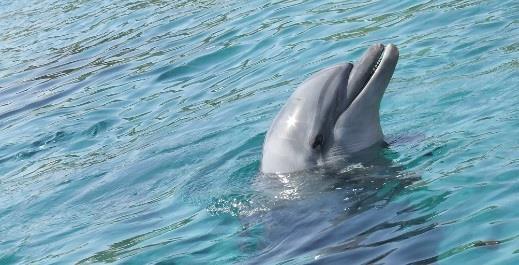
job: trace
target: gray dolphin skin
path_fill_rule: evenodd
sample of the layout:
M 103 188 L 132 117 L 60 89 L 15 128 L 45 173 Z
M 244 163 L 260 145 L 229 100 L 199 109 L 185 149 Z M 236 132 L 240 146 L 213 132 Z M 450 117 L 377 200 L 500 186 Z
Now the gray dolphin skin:
M 396 46 L 391 44 L 385 46 L 381 44 L 377 44 L 370 47 L 356 64 L 346 63 L 324 69 L 314 74 L 300 85 L 290 97 L 282 109 L 275 118 L 267 134 L 264 142 L 261 169 L 262 173 L 287 173 L 300 171 L 322 165 L 338 157 L 344 157 L 372 146 L 384 143 L 383 135 L 379 115 L 380 102 L 393 74 L 398 60 L 399 52 Z

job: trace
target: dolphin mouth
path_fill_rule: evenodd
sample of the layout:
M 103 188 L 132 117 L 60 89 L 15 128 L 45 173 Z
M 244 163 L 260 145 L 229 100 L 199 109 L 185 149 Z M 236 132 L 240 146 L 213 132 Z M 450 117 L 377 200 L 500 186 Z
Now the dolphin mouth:
M 349 78 L 346 95 L 346 106 L 348 106 L 365 90 L 373 83 L 388 83 L 391 78 L 398 59 L 398 50 L 395 45 L 391 44 L 386 45 L 380 44 L 375 44 L 370 47 L 354 65 Z M 385 91 L 386 84 L 381 86 L 376 86 Z
M 362 90 L 366 87 L 369 82 L 373 77 L 375 73 L 378 69 L 382 61 L 385 50 L 385 46 L 382 44 L 380 44 L 380 49 L 378 52 L 377 56 L 375 57 L 376 59 L 372 64 L 371 70 L 368 75 L 366 79 L 364 84 L 362 86 Z

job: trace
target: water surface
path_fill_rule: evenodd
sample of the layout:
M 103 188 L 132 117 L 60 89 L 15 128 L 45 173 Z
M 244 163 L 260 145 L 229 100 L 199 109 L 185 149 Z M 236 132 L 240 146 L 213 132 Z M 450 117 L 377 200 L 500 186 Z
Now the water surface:
M 516 1 L 228 1 L 1 1 L 0 5 L 0 264 L 79 264 L 102 263 L 223 264 L 244 263 L 295 264 L 343 262 L 361 263 L 515 264 L 519 263 L 519 180 L 519 87 L 519 6 Z M 271 120 L 298 84 L 323 67 L 357 59 L 367 47 L 376 42 L 397 44 L 402 55 L 381 107 L 382 127 L 395 143 L 372 163 L 344 165 L 336 175 L 301 176 L 271 181 L 258 175 L 262 141 Z

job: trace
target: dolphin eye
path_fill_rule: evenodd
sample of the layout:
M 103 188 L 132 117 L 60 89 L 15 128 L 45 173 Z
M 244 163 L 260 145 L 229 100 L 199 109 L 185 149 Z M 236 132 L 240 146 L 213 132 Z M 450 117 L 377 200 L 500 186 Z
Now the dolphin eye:
M 315 138 L 314 141 L 311 146 L 312 146 L 313 149 L 317 148 L 318 146 L 322 145 L 323 141 L 323 137 L 322 134 L 318 134 Z

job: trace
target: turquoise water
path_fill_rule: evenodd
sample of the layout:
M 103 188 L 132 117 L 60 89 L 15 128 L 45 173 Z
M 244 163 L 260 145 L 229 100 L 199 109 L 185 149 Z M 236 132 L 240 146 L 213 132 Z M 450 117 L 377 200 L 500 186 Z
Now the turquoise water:
M 288 1 L 272 3 L 265 1 L 7 1 L 0 4 L 0 264 L 89 264 L 94 263 L 155 264 L 297 264 L 320 263 L 359 264 L 366 263 L 405 264 L 519 264 L 519 87 L 519 4 L 515 1 Z M 382 126 L 393 144 L 372 162 L 344 165 L 335 176 L 289 176 L 277 184 L 258 173 L 262 142 L 271 120 L 297 85 L 312 73 L 326 66 L 357 59 L 369 45 L 378 42 L 396 44 L 400 50 L 400 61 L 381 105 Z

